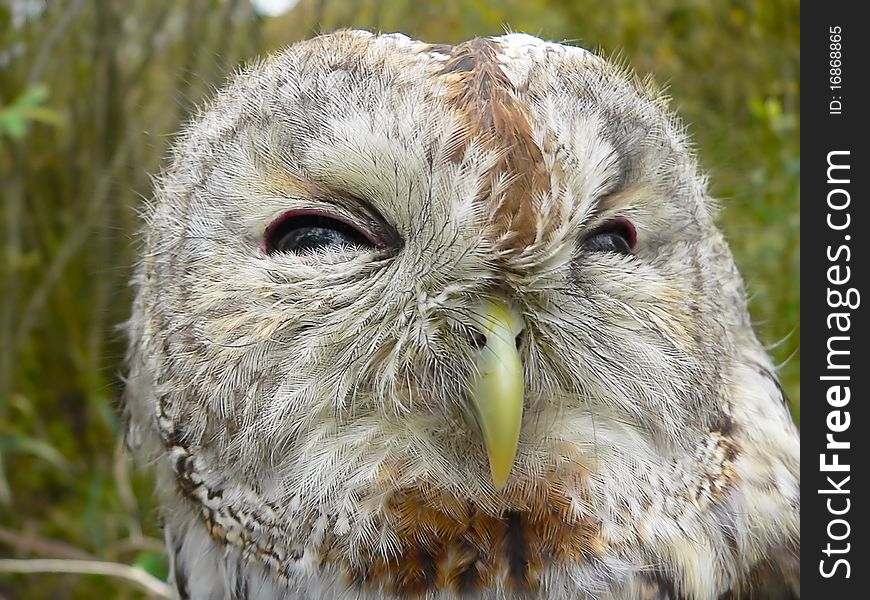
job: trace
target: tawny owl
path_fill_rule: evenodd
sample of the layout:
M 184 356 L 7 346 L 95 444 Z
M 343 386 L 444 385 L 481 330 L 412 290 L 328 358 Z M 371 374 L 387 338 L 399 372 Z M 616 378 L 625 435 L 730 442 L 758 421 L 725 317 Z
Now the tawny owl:
M 799 597 L 799 441 L 770 360 L 753 333 L 740 276 L 713 219 L 712 203 L 680 125 L 655 90 L 588 51 L 514 33 L 450 46 L 416 42 L 404 36 L 345 31 L 298 44 L 236 75 L 180 136 L 147 210 L 132 319 L 126 404 L 129 445 L 155 464 L 173 584 L 180 598 L 456 598 L 635 599 L 788 598 Z

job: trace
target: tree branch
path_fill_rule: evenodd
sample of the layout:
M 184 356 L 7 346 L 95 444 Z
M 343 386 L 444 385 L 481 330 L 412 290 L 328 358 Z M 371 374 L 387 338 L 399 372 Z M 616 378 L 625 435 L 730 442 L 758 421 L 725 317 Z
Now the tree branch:
M 168 585 L 139 568 L 117 563 L 98 561 L 55 559 L 0 559 L 0 572 L 33 574 L 38 573 L 56 573 L 101 575 L 122 579 L 159 598 L 172 599 L 171 589 Z
M 65 542 L 56 540 L 36 537 L 26 532 L 15 531 L 0 526 L 0 542 L 18 552 L 39 554 L 78 560 L 94 560 L 94 556 L 80 549 Z

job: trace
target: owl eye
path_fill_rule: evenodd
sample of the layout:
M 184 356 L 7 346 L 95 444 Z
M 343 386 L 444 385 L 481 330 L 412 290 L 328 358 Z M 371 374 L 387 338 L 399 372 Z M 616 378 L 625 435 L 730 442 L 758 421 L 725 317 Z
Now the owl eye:
M 583 242 L 582 246 L 585 250 L 593 252 L 612 252 L 622 254 L 632 254 L 637 240 L 635 228 L 631 222 L 624 218 L 619 217 L 611 220 L 592 232 Z
M 340 217 L 330 214 L 317 211 L 291 211 L 282 215 L 267 228 L 265 234 L 265 249 L 267 254 L 282 252 L 299 254 L 343 247 L 352 247 L 373 248 L 379 245 L 378 240 L 373 236 Z

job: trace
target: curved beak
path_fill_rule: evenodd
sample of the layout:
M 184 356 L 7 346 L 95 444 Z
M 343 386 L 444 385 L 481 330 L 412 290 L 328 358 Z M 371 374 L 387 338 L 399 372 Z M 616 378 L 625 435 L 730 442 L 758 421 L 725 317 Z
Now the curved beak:
M 481 304 L 475 312 L 477 317 L 475 326 L 486 338 L 486 344 L 478 350 L 475 359 L 476 374 L 471 384 L 468 396 L 473 414 L 481 431 L 488 456 L 493 484 L 497 490 L 503 489 L 508 479 L 516 456 L 522 420 L 524 393 L 523 367 L 516 345 L 516 338 L 525 326 L 520 313 L 502 301 L 488 300 Z

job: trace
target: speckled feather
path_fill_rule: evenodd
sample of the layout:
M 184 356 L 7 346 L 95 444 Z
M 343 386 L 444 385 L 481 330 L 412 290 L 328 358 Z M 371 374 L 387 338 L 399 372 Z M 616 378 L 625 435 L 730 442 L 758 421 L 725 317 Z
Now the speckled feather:
M 678 121 L 653 87 L 585 50 L 513 34 L 450 46 L 427 44 L 399 36 L 345 31 L 300 43 L 238 74 L 191 123 L 178 141 L 146 213 L 132 318 L 126 403 L 128 445 L 155 467 L 174 585 L 180 598 L 476 598 L 619 599 L 794 598 L 799 596 L 799 442 L 769 358 L 751 330 L 741 278 L 714 220 L 712 204 Z M 472 373 L 468 332 L 475 302 L 494 293 L 510 299 L 526 322 L 520 348 L 525 378 L 525 410 L 516 462 L 504 491 L 493 488 L 482 442 L 463 417 L 465 390 Z M 303 255 L 263 252 L 263 232 L 281 214 L 292 209 L 327 210 L 385 239 L 383 247 L 335 249 Z M 633 255 L 584 251 L 583 237 L 614 216 L 630 220 L 638 232 Z

